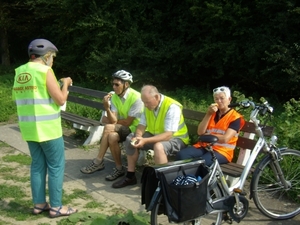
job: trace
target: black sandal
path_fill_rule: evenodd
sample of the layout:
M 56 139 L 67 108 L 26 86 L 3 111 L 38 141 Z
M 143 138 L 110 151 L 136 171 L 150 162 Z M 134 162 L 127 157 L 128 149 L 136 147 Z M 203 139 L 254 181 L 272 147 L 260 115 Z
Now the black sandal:
M 36 206 L 34 206 L 34 208 L 32 212 L 33 215 L 38 215 L 46 211 L 49 211 L 50 209 L 49 205 L 46 201 L 46 203 L 43 208 Z M 39 210 L 39 212 L 35 212 L 34 210 Z

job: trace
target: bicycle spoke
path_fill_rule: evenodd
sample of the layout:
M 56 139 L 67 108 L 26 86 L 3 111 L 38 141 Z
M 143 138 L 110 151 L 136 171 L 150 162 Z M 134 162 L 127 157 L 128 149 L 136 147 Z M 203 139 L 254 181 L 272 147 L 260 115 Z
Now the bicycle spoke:
M 265 215 L 271 218 L 276 219 L 286 219 L 294 217 L 300 213 L 300 200 L 299 196 L 300 184 L 300 151 L 294 150 L 289 150 L 282 151 L 282 159 L 280 163 L 281 168 L 286 180 L 290 187 L 285 189 L 284 184 L 278 181 L 277 173 L 276 176 L 270 166 L 271 162 L 272 163 L 271 159 L 267 158 L 260 164 L 261 170 L 256 171 L 253 177 L 253 183 L 251 188 L 253 193 L 253 198 L 256 205 L 259 210 Z

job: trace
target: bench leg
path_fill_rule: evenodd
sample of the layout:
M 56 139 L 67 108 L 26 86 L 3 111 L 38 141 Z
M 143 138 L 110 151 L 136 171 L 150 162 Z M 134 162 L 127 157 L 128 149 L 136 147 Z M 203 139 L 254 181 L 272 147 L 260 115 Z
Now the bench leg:
M 86 140 L 83 145 L 85 146 L 86 145 L 91 145 L 95 144 L 100 141 L 103 132 L 104 126 L 95 126 L 97 127 L 93 127 L 90 131 L 90 134 L 88 138 Z
M 74 128 L 87 131 L 90 133 L 88 138 L 87 138 L 83 144 L 83 146 L 96 144 L 96 143 L 100 141 L 103 132 L 104 126 L 85 126 L 79 125 L 74 123 L 73 126 Z

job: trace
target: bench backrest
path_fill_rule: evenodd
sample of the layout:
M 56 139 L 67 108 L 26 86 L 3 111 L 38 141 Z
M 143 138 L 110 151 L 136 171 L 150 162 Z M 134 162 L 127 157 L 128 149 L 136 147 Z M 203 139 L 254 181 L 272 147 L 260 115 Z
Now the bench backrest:
M 256 144 L 256 140 L 251 138 L 251 135 L 244 135 L 245 133 L 250 134 L 256 134 L 255 131 L 255 127 L 253 123 L 246 121 L 246 122 L 240 133 L 237 144 L 237 147 L 244 149 L 248 149 L 252 150 Z M 183 109 L 183 113 L 188 129 L 190 135 L 197 135 L 197 128 L 199 123 L 203 118 L 205 114 L 205 113 L 197 111 L 187 109 Z M 274 131 L 274 127 L 266 126 L 262 128 L 262 129 L 265 136 L 270 137 Z
M 105 110 L 104 109 L 102 102 L 103 97 L 108 94 L 106 92 L 75 86 L 69 86 L 69 92 L 68 101 L 80 104 L 101 110 Z M 246 121 L 246 122 L 240 133 L 240 135 L 237 143 L 237 147 L 245 149 L 253 149 L 256 143 L 256 140 L 252 140 L 251 135 L 244 135 L 245 133 L 250 134 L 255 134 L 255 128 L 253 123 Z M 183 109 L 183 113 L 188 129 L 190 135 L 197 136 L 197 129 L 199 122 L 204 118 L 205 113 L 193 110 L 187 109 Z M 274 131 L 274 127 L 266 126 L 262 128 L 265 136 L 270 137 Z
M 102 100 L 105 95 L 107 95 L 107 92 L 100 91 L 76 86 L 71 86 L 69 87 L 69 91 L 68 100 L 66 101 L 77 103 L 83 105 L 101 110 L 104 110 Z

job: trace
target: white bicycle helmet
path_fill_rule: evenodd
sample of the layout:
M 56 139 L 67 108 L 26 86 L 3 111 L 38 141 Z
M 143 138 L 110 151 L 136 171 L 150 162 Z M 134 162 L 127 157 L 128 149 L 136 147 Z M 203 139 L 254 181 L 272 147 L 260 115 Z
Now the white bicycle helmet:
M 128 81 L 132 83 L 133 82 L 132 75 L 128 72 L 124 70 L 120 70 L 116 72 L 111 76 L 114 78 L 120 79 L 124 81 Z
M 41 56 L 45 55 L 48 51 L 58 52 L 58 50 L 54 44 L 53 44 L 49 41 L 45 39 L 35 39 L 29 44 L 28 49 L 28 54 L 30 58 L 32 54 L 33 55 Z

